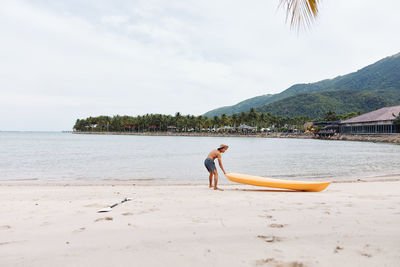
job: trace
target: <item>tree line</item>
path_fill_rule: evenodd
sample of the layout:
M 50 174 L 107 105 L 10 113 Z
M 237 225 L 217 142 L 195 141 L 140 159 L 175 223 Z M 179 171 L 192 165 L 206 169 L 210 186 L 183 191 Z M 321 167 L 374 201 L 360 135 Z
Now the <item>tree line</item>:
M 173 129 L 174 131 L 183 132 L 194 131 L 198 132 L 214 130 L 227 126 L 235 128 L 243 124 L 255 127 L 259 130 L 263 128 L 269 128 L 275 131 L 287 131 L 291 129 L 295 129 L 304 130 L 304 124 L 312 120 L 307 116 L 294 116 L 296 117 L 274 115 L 269 113 L 263 113 L 257 112 L 253 108 L 248 111 L 230 115 L 224 114 L 210 118 L 205 116 L 183 115 L 178 111 L 175 115 L 149 114 L 138 116 L 122 116 L 118 115 L 112 116 L 107 116 L 89 117 L 85 119 L 78 119 L 73 127 L 74 131 L 123 132 L 136 132 L 159 131 L 167 131 Z M 344 119 L 355 116 L 359 113 L 354 112 L 342 115 L 338 115 L 330 110 L 322 120 L 330 120 Z

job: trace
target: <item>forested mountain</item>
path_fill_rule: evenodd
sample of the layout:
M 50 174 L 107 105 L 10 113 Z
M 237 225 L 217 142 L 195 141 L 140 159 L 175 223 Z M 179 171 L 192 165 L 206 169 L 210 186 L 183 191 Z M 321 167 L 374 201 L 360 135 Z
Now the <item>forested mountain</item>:
M 216 116 L 220 116 L 225 113 L 225 114 L 230 115 L 230 114 L 239 113 L 243 111 L 246 111 L 253 107 L 261 106 L 268 102 L 268 99 L 272 96 L 274 95 L 271 94 L 266 94 L 268 95 L 263 95 L 248 99 L 238 103 L 238 104 L 231 106 L 227 106 L 215 109 L 208 112 L 204 114 L 204 116 L 211 117 Z
M 334 78 L 324 80 L 314 83 L 293 85 L 284 91 L 278 94 L 271 95 L 267 98 L 259 99 L 265 102 L 258 101 L 257 105 L 247 101 L 252 99 L 243 101 L 239 103 L 249 103 L 241 106 L 249 109 L 252 107 L 266 111 L 270 110 L 274 114 L 298 115 L 300 113 L 291 114 L 287 112 L 290 110 L 309 110 L 302 105 L 309 105 L 312 99 L 317 100 L 328 96 L 317 94 L 313 96 L 309 93 L 332 91 L 337 91 L 334 98 L 339 101 L 349 94 L 348 90 L 366 91 L 372 93 L 367 96 L 371 97 L 374 95 L 382 98 L 382 104 L 389 103 L 400 104 L 400 53 L 386 58 L 352 73 Z M 353 100 L 352 105 L 360 106 L 371 102 L 362 102 L 363 98 L 359 100 L 355 97 L 361 93 L 355 93 L 351 99 Z M 237 113 L 235 106 L 225 107 L 222 112 L 228 114 Z M 219 115 L 219 108 L 208 112 L 203 115 L 210 116 Z M 321 102 L 315 102 L 315 108 L 326 109 L 320 105 L 329 103 L 325 100 Z M 367 111 L 382 107 L 374 104 L 369 106 L 363 106 Z M 295 102 L 294 98 L 287 98 L 306 93 L 306 95 L 300 96 Z M 299 115 L 307 115 L 312 117 L 310 113 L 303 113 Z M 296 104 L 292 107 L 289 107 L 289 103 Z M 279 100 L 279 104 L 271 105 Z M 340 109 L 333 111 L 340 113 Z M 345 106 L 336 104 L 336 107 Z M 339 97 L 343 93 L 343 97 Z M 288 100 L 287 104 L 284 100 Z M 345 104 L 350 106 L 350 103 Z M 307 101 L 303 103 L 300 101 Z
M 374 92 L 355 90 L 341 90 L 337 91 L 330 91 L 300 94 L 282 99 L 256 109 L 257 112 L 268 112 L 275 115 L 286 116 L 308 116 L 313 119 L 322 118 L 329 111 L 333 111 L 338 114 L 342 114 L 352 112 L 359 112 L 364 113 L 386 106 L 396 105 L 398 103 L 394 100 L 380 96 Z

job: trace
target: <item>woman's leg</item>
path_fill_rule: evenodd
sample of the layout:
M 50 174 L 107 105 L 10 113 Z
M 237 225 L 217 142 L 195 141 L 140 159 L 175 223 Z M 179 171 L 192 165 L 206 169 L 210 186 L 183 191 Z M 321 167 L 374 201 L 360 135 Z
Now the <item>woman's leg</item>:
M 212 186 L 213 172 L 209 172 L 209 187 L 211 188 L 214 186 Z
M 214 170 L 214 190 L 219 190 L 223 191 L 223 190 L 217 187 L 218 179 L 218 174 L 217 170 Z

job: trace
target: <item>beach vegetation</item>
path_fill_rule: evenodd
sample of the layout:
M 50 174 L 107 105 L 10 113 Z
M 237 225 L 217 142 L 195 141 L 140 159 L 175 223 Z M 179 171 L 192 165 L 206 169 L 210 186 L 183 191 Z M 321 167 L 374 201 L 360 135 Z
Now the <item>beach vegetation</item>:
M 85 119 L 77 119 L 73 128 L 76 131 L 107 132 L 148 132 L 159 131 L 164 132 L 172 130 L 178 132 L 204 132 L 227 131 L 232 131 L 241 125 L 246 125 L 254 128 L 260 131 L 263 129 L 269 129 L 285 131 L 290 131 L 291 128 L 302 128 L 305 123 L 311 119 L 306 116 L 298 116 L 294 117 L 273 115 L 269 113 L 260 113 L 253 110 L 249 112 L 243 112 L 239 115 L 235 114 L 230 115 L 224 114 L 210 118 L 203 116 L 183 115 L 178 111 L 174 116 L 159 114 L 147 114 L 139 116 L 124 116 L 116 115 L 111 117 L 109 116 L 89 117 Z
M 318 14 L 319 9 L 318 9 L 320 2 L 319 0 L 280 0 L 280 4 L 286 11 L 286 21 L 289 21 L 292 28 L 296 28 L 298 30 L 302 28 L 306 28 L 310 26 L 315 20 Z
M 88 132 L 165 132 L 169 131 L 178 132 L 230 132 L 242 130 L 247 131 L 251 128 L 251 132 L 257 131 L 278 132 L 303 132 L 310 129 L 312 125 L 312 121 L 335 121 L 349 119 L 361 114 L 361 111 L 338 114 L 330 110 L 325 115 L 321 117 L 312 118 L 308 116 L 286 116 L 274 115 L 270 113 L 261 113 L 253 109 L 248 112 L 242 112 L 239 114 L 234 114 L 230 115 L 224 114 L 210 118 L 204 116 L 184 115 L 177 111 L 174 116 L 161 114 L 148 114 L 136 116 L 130 116 L 124 115 L 90 117 L 83 119 L 77 119 L 73 128 L 74 131 Z
M 396 125 L 400 126 L 400 111 L 399 114 L 395 115 L 397 114 L 392 114 L 394 118 L 393 124 Z

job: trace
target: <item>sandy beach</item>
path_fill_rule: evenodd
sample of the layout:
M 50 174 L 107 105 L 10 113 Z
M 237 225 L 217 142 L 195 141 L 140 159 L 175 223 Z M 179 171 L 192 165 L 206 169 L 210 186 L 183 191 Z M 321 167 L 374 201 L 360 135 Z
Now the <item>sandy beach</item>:
M 108 266 L 117 265 L 140 266 L 396 266 L 400 261 L 400 181 L 388 181 L 333 183 L 325 191 L 318 193 L 278 191 L 234 184 L 222 184 L 223 192 L 211 190 L 205 185 L 161 185 L 61 184 L 25 182 L 3 182 L 0 188 L 0 197 L 2 205 L 0 212 L 0 244 L 1 266 Z M 97 213 L 98 210 L 121 200 L 127 196 L 134 199 L 117 206 L 109 213 Z

